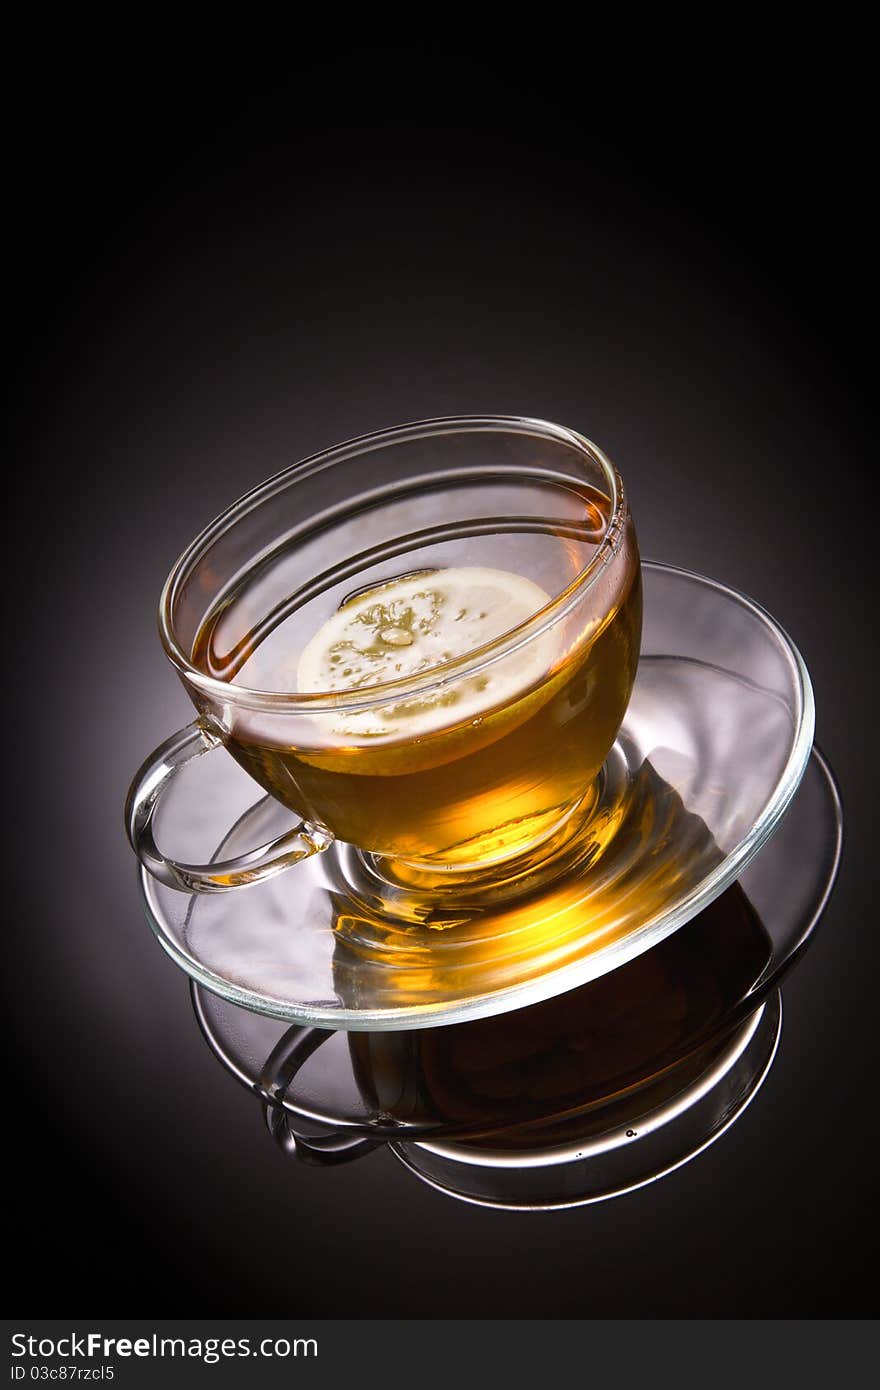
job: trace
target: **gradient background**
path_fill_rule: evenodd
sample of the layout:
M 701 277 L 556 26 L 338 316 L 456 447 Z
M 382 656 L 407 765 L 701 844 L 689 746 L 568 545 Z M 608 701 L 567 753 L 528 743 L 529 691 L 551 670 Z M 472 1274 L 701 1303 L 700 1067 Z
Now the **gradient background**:
M 231 66 L 195 92 L 188 74 L 63 85 L 31 108 L 15 171 L 21 249 L 8 271 L 24 311 L 12 347 L 23 370 L 13 403 L 20 432 L 13 461 L 7 726 L 13 774 L 6 806 L 8 1107 L 6 1214 L 18 1309 L 40 1314 L 587 1317 L 856 1317 L 870 1313 L 854 1253 L 871 1239 L 875 968 L 872 815 L 873 528 L 861 472 L 869 459 L 862 320 L 868 313 L 859 113 L 841 97 L 833 125 L 801 108 L 760 127 L 661 105 L 627 137 L 617 119 L 564 86 L 552 95 L 518 83 L 517 113 L 455 100 L 456 124 L 424 119 L 430 100 L 370 101 L 343 125 L 302 95 L 245 101 Z M 355 434 L 424 416 L 470 412 L 540 415 L 586 432 L 608 451 L 626 477 L 644 555 L 706 572 L 757 597 L 795 637 L 815 679 L 819 739 L 842 783 L 849 835 L 842 876 L 819 938 L 786 986 L 782 1052 L 758 1100 L 719 1145 L 659 1184 L 606 1205 L 555 1214 L 504 1214 L 467 1207 L 434 1194 L 382 1153 L 326 1173 L 285 1161 L 264 1132 L 257 1106 L 214 1061 L 195 1028 L 185 983 L 142 922 L 121 811 L 132 771 L 192 711 L 158 644 L 154 613 L 164 577 L 188 539 L 238 495 L 291 461 Z M 325 97 L 339 76 L 324 65 Z M 619 112 L 633 95 L 621 77 Z

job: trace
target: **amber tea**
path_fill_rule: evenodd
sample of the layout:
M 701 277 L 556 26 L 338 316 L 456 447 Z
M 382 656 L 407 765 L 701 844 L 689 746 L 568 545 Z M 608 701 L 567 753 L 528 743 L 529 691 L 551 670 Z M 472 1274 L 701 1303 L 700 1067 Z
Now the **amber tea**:
M 325 826 L 342 841 L 418 864 L 463 868 L 506 860 L 545 840 L 589 794 L 620 726 L 634 681 L 640 640 L 641 596 L 637 547 L 630 520 L 609 537 L 611 502 L 595 487 L 526 476 L 434 487 L 418 516 L 400 504 L 400 542 L 372 557 L 333 531 L 316 540 L 311 564 L 319 578 L 304 580 L 303 545 L 279 548 L 221 598 L 203 620 L 192 647 L 192 665 L 240 690 L 303 696 L 303 711 L 295 722 L 237 699 L 220 734 L 234 757 L 266 790 L 309 822 Z M 569 588 L 579 591 L 566 614 L 558 601 Z M 597 571 L 584 594 L 584 573 L 594 562 Z M 323 696 L 320 708 L 308 713 L 310 696 Z M 552 603 L 554 610 L 544 626 L 536 620 Z

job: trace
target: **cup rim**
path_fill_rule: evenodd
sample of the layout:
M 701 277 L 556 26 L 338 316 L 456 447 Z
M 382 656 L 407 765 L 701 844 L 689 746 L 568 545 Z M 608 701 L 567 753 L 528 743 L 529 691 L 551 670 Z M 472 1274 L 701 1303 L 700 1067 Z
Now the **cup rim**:
M 308 456 L 271 476 L 229 505 L 193 539 L 177 559 L 162 588 L 158 613 L 159 633 L 165 653 L 188 684 L 216 700 L 275 712 L 311 714 L 326 711 L 357 713 L 386 704 L 388 700 L 441 690 L 448 681 L 477 673 L 540 637 L 568 614 L 594 584 L 618 548 L 629 511 L 622 478 L 601 447 L 576 431 L 537 417 L 494 415 L 456 415 L 429 418 L 359 435 Z M 444 434 L 509 432 L 553 439 L 571 445 L 601 468 L 610 491 L 611 509 L 605 533 L 589 562 L 566 587 L 530 617 L 489 642 L 418 675 L 382 682 L 352 696 L 340 691 L 282 692 L 255 689 L 208 675 L 193 664 L 174 634 L 172 615 L 175 598 L 190 569 L 223 532 L 291 483 L 349 458 L 387 446 Z

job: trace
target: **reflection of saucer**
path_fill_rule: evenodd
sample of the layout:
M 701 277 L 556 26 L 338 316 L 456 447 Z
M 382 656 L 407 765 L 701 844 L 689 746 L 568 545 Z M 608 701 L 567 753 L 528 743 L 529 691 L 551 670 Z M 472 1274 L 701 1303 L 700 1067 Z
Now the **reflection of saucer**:
M 433 1029 L 338 1033 L 287 1025 L 238 1007 L 200 988 L 193 991 L 196 1013 L 208 1043 L 226 1067 L 252 1091 L 284 1107 L 296 1126 L 302 1121 L 368 1136 L 465 1138 L 589 1113 L 617 1119 L 643 1085 L 656 1082 L 748 1020 L 778 984 L 814 929 L 833 885 L 840 853 L 840 806 L 828 769 L 815 751 L 796 798 L 780 829 L 741 879 L 681 930 L 616 971 L 553 999 L 510 1013 Z
M 741 879 L 682 929 L 618 970 L 558 997 L 511 1013 L 425 1030 L 336 1033 L 282 1024 L 194 988 L 194 1008 L 208 1044 L 227 1069 L 263 1099 L 270 1130 L 283 1146 L 311 1163 L 341 1162 L 385 1141 L 404 1165 L 428 1183 L 464 1200 L 507 1207 L 556 1207 L 595 1201 L 637 1187 L 681 1165 L 719 1137 L 752 1099 L 771 1065 L 780 1031 L 779 981 L 812 935 L 832 888 L 840 853 L 840 807 L 831 776 L 816 753 L 781 829 Z
M 767 1076 L 775 1056 L 781 1031 L 781 999 L 777 991 L 758 1011 L 723 1042 L 694 1061 L 689 1072 L 679 1075 L 679 1085 L 667 1096 L 647 1090 L 620 1125 L 606 1127 L 596 1138 L 582 1133 L 572 1124 L 568 1139 L 536 1131 L 528 1142 L 495 1142 L 489 1146 L 447 1142 L 391 1143 L 391 1151 L 413 1174 L 444 1193 L 475 1204 L 515 1209 L 548 1210 L 587 1204 L 623 1194 L 662 1177 L 701 1153 L 738 1119 Z
M 712 581 L 669 568 L 646 564 L 642 656 L 630 708 L 606 769 L 596 854 L 582 858 L 573 870 L 511 902 L 467 912 L 461 920 L 393 921 L 376 909 L 375 871 L 347 846 L 336 846 L 276 877 L 227 894 L 191 896 L 162 886 L 144 872 L 140 875 L 149 918 L 163 946 L 190 975 L 230 1001 L 270 1016 L 323 1027 L 367 1030 L 413 1028 L 499 1014 L 570 990 L 622 966 L 680 928 L 735 880 L 778 824 L 802 777 L 812 740 L 812 699 L 803 663 L 781 630 L 757 606 Z M 291 816 L 268 798 L 243 814 L 217 852 L 219 858 L 238 853 L 288 830 Z M 214 805 L 234 805 L 236 770 L 230 759 L 216 758 L 207 796 Z M 192 792 L 182 777 L 167 797 L 182 820 L 192 819 Z

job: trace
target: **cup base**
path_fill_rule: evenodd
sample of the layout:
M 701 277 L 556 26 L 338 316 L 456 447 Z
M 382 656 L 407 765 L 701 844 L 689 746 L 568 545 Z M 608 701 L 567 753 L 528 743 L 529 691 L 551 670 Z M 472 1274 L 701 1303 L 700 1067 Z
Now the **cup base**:
M 549 833 L 507 861 L 475 864 L 451 870 L 368 853 L 351 846 L 338 845 L 337 860 L 349 902 L 363 909 L 363 916 L 347 919 L 342 934 L 361 949 L 394 950 L 396 925 L 403 927 L 408 950 L 411 946 L 413 927 L 438 932 L 459 931 L 469 922 L 477 935 L 497 911 L 529 904 L 533 913 L 557 884 L 576 879 L 582 890 L 592 885 L 598 893 L 617 878 L 624 861 L 639 860 L 648 874 L 653 839 L 669 830 L 668 816 L 684 813 L 678 798 L 666 788 L 666 814 L 656 814 L 665 797 L 661 783 L 644 764 L 639 768 L 620 742 L 613 748 L 595 783 L 565 811 Z
M 351 846 L 335 845 L 326 862 L 338 901 L 346 906 L 335 922 L 338 946 L 390 969 L 412 967 L 422 955 L 431 969 L 471 970 L 488 960 L 500 961 L 506 954 L 520 966 L 530 956 L 565 949 L 566 941 L 596 931 L 613 931 L 620 905 L 627 902 L 646 922 L 668 895 L 671 877 L 701 879 L 723 857 L 703 821 L 687 812 L 678 794 L 645 762 L 638 762 L 623 735 L 616 743 L 594 787 L 570 810 L 552 836 L 505 865 L 482 866 L 472 873 L 437 874 L 367 854 Z
M 440 926 L 444 911 L 475 909 L 493 903 L 515 900 L 576 865 L 589 862 L 600 851 L 605 823 L 598 820 L 588 842 L 588 824 L 608 798 L 605 790 L 607 779 L 604 768 L 591 786 L 568 804 L 536 819 L 541 830 L 530 838 L 520 836 L 517 851 L 503 855 L 480 856 L 451 863 L 411 860 L 357 850 L 353 853 L 361 862 L 360 873 L 354 876 L 352 885 L 363 887 L 367 899 L 396 919 Z M 436 924 L 431 918 L 431 912 L 438 914 Z

